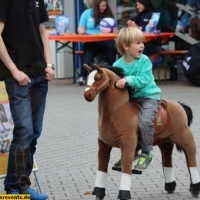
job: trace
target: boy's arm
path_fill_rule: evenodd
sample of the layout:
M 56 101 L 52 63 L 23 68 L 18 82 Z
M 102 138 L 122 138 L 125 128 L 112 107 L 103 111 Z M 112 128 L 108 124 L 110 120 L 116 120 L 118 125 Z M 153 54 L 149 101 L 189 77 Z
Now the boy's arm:
M 19 85 L 25 86 L 26 85 L 31 82 L 28 76 L 23 72 L 18 70 L 18 69 L 10 57 L 7 50 L 2 37 L 2 33 L 5 25 L 1 20 L 0 22 L 0 58 L 2 61 L 12 74 L 13 77 L 18 81 Z
M 142 88 L 146 86 L 148 84 L 153 80 L 154 80 L 154 77 L 152 73 L 152 64 L 149 58 L 145 59 L 142 63 L 140 63 L 139 71 L 138 74 L 137 74 L 133 76 L 126 76 L 126 79 L 129 86 L 138 88 Z

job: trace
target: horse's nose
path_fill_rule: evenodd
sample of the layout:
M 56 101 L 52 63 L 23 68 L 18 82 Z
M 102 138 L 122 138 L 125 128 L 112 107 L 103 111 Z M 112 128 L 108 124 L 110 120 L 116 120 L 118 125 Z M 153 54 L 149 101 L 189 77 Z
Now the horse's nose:
M 86 101 L 90 102 L 94 100 L 94 95 L 91 95 L 93 94 L 89 91 L 85 91 L 84 93 L 84 97 L 86 100 Z

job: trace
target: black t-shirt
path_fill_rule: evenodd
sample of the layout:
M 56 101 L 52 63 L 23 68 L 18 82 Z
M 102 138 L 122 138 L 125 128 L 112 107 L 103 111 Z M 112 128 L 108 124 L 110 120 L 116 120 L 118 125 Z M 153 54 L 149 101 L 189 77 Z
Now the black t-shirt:
M 39 28 L 40 23 L 48 21 L 48 17 L 44 3 L 44 0 L 0 0 L 0 21 L 4 22 L 5 25 L 3 30 L 2 37 L 9 55 L 18 68 L 19 69 L 29 75 L 36 76 L 43 74 L 46 64 L 44 57 L 44 49 L 42 40 L 40 35 Z M 2 80 L 12 75 L 4 64 L 0 59 L 0 80 Z

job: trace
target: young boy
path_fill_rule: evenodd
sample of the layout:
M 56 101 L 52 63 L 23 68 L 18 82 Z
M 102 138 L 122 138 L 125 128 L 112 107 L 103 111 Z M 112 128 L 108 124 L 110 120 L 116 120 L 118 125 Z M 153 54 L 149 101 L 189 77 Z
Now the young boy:
M 139 114 L 139 128 L 140 132 L 139 136 L 140 140 L 142 153 L 141 154 L 137 164 L 134 168 L 135 170 L 142 171 L 148 167 L 152 160 L 152 155 L 150 151 L 154 150 L 153 149 L 153 144 L 154 132 L 153 121 L 157 113 L 158 109 L 160 105 L 160 95 L 161 89 L 156 85 L 152 71 L 152 64 L 150 60 L 146 55 L 142 54 L 144 47 L 144 43 L 143 43 L 145 39 L 142 31 L 137 28 L 130 27 L 121 29 L 118 35 L 116 44 L 118 51 L 122 56 L 112 65 L 115 67 L 121 67 L 124 71 L 124 78 L 120 79 L 115 85 L 119 88 L 124 88 L 126 83 L 133 88 L 133 93 L 130 94 L 130 100 L 139 103 L 141 107 Z

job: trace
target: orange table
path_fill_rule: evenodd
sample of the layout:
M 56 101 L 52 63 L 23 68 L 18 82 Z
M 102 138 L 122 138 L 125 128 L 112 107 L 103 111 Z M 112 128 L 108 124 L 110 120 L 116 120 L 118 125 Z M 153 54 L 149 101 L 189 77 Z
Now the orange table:
M 145 39 L 145 43 L 147 43 L 154 39 L 156 39 L 161 38 L 165 44 L 168 40 L 170 38 L 168 37 L 173 37 L 174 35 L 174 33 L 172 32 L 164 32 L 156 34 L 148 33 L 144 33 Z
M 111 40 L 116 38 L 117 36 L 117 34 L 106 34 L 88 35 L 83 35 L 71 34 L 67 34 L 65 35 L 49 35 L 49 40 L 54 40 L 56 43 L 56 50 L 55 48 L 56 54 L 56 66 L 57 82 L 58 84 L 58 75 L 57 58 L 57 53 L 62 49 L 65 47 L 72 49 L 73 53 L 73 68 L 74 84 L 76 81 L 76 74 L 75 57 L 75 43 L 78 42 L 94 42 L 98 41 Z M 58 44 L 61 44 L 60 48 L 59 46 L 58 48 Z M 72 46 L 68 45 L 71 43 L 72 43 Z
M 59 51 L 65 47 L 72 49 L 73 53 L 73 66 L 74 84 L 76 81 L 76 75 L 75 56 L 75 43 L 78 42 L 94 42 L 99 41 L 112 40 L 117 38 L 117 34 L 109 33 L 111 34 L 105 34 L 87 35 L 68 34 L 64 35 L 49 35 L 49 40 L 54 40 L 56 43 L 55 47 L 56 55 L 56 66 L 57 82 L 58 84 L 58 76 L 57 57 L 57 53 L 59 53 Z M 161 33 L 157 34 L 149 33 L 144 33 L 145 39 L 145 43 L 147 43 L 154 39 L 160 38 L 165 42 L 167 42 L 168 38 L 174 36 L 174 33 L 166 32 L 168 33 Z M 72 46 L 68 45 L 72 42 Z M 58 44 L 61 44 L 59 48 L 58 45 Z

